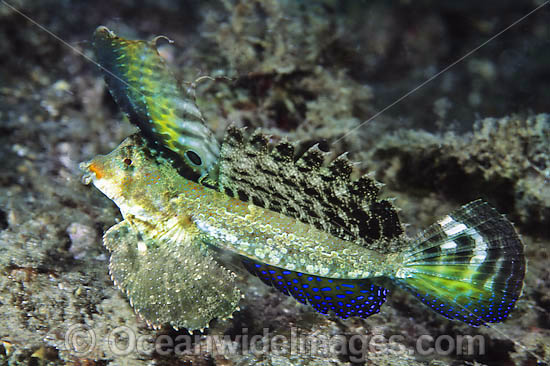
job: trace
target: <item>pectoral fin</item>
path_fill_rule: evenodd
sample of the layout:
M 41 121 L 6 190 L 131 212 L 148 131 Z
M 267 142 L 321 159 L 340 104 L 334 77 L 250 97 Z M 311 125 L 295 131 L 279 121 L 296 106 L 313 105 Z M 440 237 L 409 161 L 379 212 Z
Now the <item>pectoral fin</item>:
M 221 266 L 209 255 L 201 251 L 198 245 L 191 243 L 175 245 L 151 239 L 132 226 L 125 220 L 109 229 L 104 236 L 104 244 L 111 252 L 109 268 L 113 281 L 128 297 L 135 311 L 146 320 L 149 325 L 158 326 L 168 323 L 176 328 L 186 328 L 190 330 L 206 328 L 212 318 L 229 316 L 234 312 L 241 297 L 240 292 L 235 285 L 234 274 Z

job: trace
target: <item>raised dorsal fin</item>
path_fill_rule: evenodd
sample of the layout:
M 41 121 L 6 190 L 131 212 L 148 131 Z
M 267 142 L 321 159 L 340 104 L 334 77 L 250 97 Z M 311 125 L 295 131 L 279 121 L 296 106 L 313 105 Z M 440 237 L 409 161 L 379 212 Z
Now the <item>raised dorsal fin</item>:
M 356 180 L 352 179 L 352 165 L 345 155 L 329 160 L 331 153 L 322 151 L 317 145 L 312 146 L 300 156 L 296 156 L 296 149 L 294 145 L 285 140 L 275 143 L 270 143 L 270 137 L 257 131 L 246 137 L 242 129 L 230 126 L 227 131 L 221 148 L 219 186 L 220 190 L 229 195 L 284 214 L 313 225 L 336 236 L 383 252 L 388 251 L 387 242 L 401 235 L 403 231 L 395 209 L 390 202 L 379 198 L 379 188 L 374 180 L 365 175 Z
M 175 167 L 187 178 L 211 185 L 217 181 L 217 166 L 219 151 L 219 144 L 211 130 L 207 127 L 201 112 L 196 105 L 193 95 L 185 91 L 180 85 L 157 50 L 156 41 L 159 37 L 150 42 L 139 40 L 130 40 L 122 38 L 104 26 L 99 26 L 94 33 L 93 44 L 98 62 L 103 72 L 108 89 L 119 107 L 127 115 L 128 119 L 140 129 L 141 133 L 155 149 L 163 149 L 175 163 Z

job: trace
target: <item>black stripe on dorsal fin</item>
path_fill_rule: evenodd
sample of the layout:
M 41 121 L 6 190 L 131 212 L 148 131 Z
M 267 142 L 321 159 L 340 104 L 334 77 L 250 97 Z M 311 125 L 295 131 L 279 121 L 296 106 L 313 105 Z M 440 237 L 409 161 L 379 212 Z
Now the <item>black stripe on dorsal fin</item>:
M 347 182 L 350 180 L 353 169 L 352 164 L 347 158 L 347 153 L 345 153 L 335 158 L 337 159 L 332 160 L 328 166 L 328 171 L 329 173 L 325 175 L 325 180 L 335 180 L 340 179 Z
M 225 134 L 224 143 L 229 144 L 233 146 L 238 146 L 244 142 L 244 129 L 246 128 L 238 128 L 234 125 L 230 125 L 227 129 Z
M 318 144 L 315 144 L 303 153 L 303 154 L 297 161 L 295 165 L 302 172 L 309 172 L 315 170 L 319 170 L 323 165 L 327 156 L 331 154 L 320 150 Z
M 266 284 L 275 288 L 288 296 L 292 296 L 302 304 L 310 304 L 318 313 L 327 314 L 332 311 L 339 317 L 343 319 L 354 316 L 366 318 L 379 312 L 381 306 L 385 302 L 388 290 L 373 283 L 371 279 L 354 280 L 329 278 L 306 274 L 299 272 L 287 270 L 258 262 L 247 258 L 243 258 L 243 264 L 248 271 L 259 278 Z
M 330 160 L 332 153 L 321 150 L 317 143 L 300 154 L 300 146 L 276 137 L 271 138 L 256 130 L 249 138 L 236 127 L 229 127 L 221 148 L 219 190 L 234 197 L 283 214 L 312 225 L 333 235 L 385 253 L 396 248 L 389 248 L 388 242 L 400 236 L 403 231 L 395 209 L 390 202 L 379 198 L 380 185 L 367 175 L 353 181 L 353 165 L 344 154 Z
M 295 152 L 295 147 L 285 139 L 275 145 L 272 154 L 275 160 L 288 163 L 292 162 L 294 158 Z
M 269 137 L 261 132 L 260 130 L 256 130 L 252 135 L 250 135 L 248 142 L 250 147 L 260 152 L 267 152 L 269 140 Z
M 369 197 L 369 200 L 373 200 L 379 195 L 380 189 L 381 184 L 377 184 L 374 180 L 370 178 L 366 175 L 364 175 L 357 180 L 353 182 L 351 189 L 351 193 L 355 196 L 364 197 Z

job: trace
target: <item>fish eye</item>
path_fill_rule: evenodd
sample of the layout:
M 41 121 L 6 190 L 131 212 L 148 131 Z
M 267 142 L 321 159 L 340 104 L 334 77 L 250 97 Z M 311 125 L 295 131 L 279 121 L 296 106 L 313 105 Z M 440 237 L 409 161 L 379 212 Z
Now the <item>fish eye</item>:
M 123 161 L 125 165 L 130 166 L 132 164 L 132 160 L 128 158 L 125 158 Z
M 194 151 L 188 150 L 185 154 L 186 156 L 194 165 L 199 166 L 202 164 L 202 161 L 198 154 L 197 155 Z

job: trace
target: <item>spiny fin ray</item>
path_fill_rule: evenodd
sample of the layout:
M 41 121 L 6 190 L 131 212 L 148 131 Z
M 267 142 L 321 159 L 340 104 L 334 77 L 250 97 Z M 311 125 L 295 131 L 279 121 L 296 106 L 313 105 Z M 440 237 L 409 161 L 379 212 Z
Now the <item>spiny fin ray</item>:
M 98 62 L 102 68 L 106 83 L 113 98 L 132 123 L 138 127 L 149 142 L 158 148 L 165 149 L 179 163 L 179 167 L 189 178 L 205 180 L 213 186 L 217 181 L 217 168 L 219 153 L 219 144 L 210 130 L 205 124 L 204 119 L 193 98 L 184 92 L 156 48 L 156 41 L 128 40 L 118 36 L 104 26 L 99 26 L 94 33 L 93 43 Z
M 400 236 L 403 231 L 395 209 L 390 202 L 379 198 L 379 189 L 377 183 L 366 175 L 352 181 L 352 165 L 344 154 L 330 161 L 326 161 L 331 153 L 320 150 L 316 144 L 299 156 L 295 156 L 297 148 L 285 140 L 272 144 L 267 136 L 257 131 L 246 137 L 241 129 L 231 126 L 227 129 L 221 152 L 219 184 L 220 190 L 234 197 L 248 200 L 259 206 L 278 212 L 312 225 L 333 235 L 382 252 L 388 252 L 388 242 Z
M 111 252 L 109 269 L 114 282 L 128 297 L 132 306 L 146 321 L 149 325 L 158 326 L 168 323 L 176 328 L 199 329 L 207 327 L 211 319 L 227 317 L 236 311 L 241 295 L 235 284 L 234 275 L 214 261 L 207 253 L 202 253 L 194 248 L 186 250 L 171 247 L 160 241 L 148 238 L 145 233 L 137 231 L 125 220 L 109 229 L 104 236 L 104 244 Z

